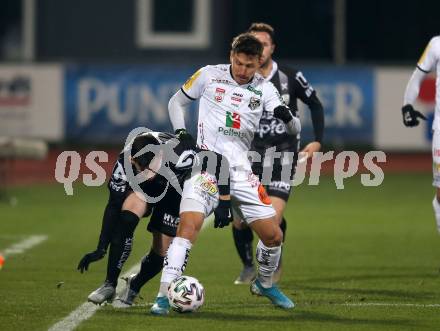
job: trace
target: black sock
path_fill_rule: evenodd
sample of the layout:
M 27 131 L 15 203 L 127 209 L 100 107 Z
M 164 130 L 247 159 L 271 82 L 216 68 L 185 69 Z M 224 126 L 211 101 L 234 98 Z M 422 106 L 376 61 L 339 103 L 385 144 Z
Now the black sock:
M 131 252 L 134 232 L 139 222 L 139 217 L 130 211 L 124 210 L 120 213 L 119 223 L 113 234 L 109 252 L 106 281 L 116 286 L 120 273 L 125 262 L 128 258 Z
M 115 204 L 110 202 L 105 207 L 102 223 L 100 235 L 97 250 L 102 250 L 106 251 L 111 241 L 113 233 L 115 233 L 117 225 L 118 225 L 120 216 L 120 205 Z
M 241 230 L 237 229 L 233 226 L 232 228 L 234 241 L 237 251 L 244 266 L 253 266 L 253 253 L 252 246 L 253 234 L 251 228 L 247 227 Z
M 152 250 L 147 255 L 143 257 L 140 270 L 131 282 L 130 288 L 135 292 L 139 292 L 142 286 L 155 276 L 162 270 L 163 266 L 164 257 L 161 256 Z
M 280 222 L 280 227 L 282 231 L 283 235 L 283 243 L 285 240 L 286 236 L 287 224 L 285 219 L 283 216 L 281 223 Z

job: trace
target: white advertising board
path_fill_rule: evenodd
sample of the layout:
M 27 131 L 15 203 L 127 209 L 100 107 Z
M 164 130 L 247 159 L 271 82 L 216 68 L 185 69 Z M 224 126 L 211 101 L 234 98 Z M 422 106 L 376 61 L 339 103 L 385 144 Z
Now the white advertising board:
M 63 119 L 64 115 L 63 94 L 63 69 L 61 65 L 0 65 L 0 136 L 31 138 L 38 138 L 50 141 L 55 141 L 62 140 L 64 135 L 64 130 Z

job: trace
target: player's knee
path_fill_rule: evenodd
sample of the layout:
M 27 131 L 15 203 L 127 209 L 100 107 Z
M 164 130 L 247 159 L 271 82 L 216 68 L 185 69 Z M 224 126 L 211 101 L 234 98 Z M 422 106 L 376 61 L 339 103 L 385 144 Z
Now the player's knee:
M 133 234 L 139 222 L 139 216 L 134 213 L 128 210 L 122 210 L 120 216 L 121 233 L 126 234 Z
M 265 246 L 270 247 L 275 247 L 280 246 L 282 242 L 283 236 L 281 229 L 279 227 L 275 227 L 270 233 L 267 233 L 261 240 Z

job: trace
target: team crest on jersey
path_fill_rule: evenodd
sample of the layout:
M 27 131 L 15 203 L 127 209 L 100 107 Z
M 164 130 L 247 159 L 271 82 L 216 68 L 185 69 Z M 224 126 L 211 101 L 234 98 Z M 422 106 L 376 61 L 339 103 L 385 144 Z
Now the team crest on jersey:
M 261 99 L 255 97 L 251 97 L 248 106 L 251 110 L 254 110 L 259 107 L 261 103 Z
M 223 98 L 225 94 L 225 89 L 217 87 L 215 91 L 215 95 L 214 97 L 215 101 L 220 103 L 221 102 L 223 101 Z
M 234 128 L 236 129 L 240 129 L 241 123 L 240 116 L 238 113 L 226 111 L 226 127 Z

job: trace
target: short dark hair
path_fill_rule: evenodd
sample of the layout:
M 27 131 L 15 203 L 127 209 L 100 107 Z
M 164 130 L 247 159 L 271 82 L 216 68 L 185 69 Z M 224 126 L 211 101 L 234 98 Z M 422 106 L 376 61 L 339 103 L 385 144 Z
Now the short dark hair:
M 148 166 L 156 154 L 151 150 L 144 153 L 136 156 L 136 154 L 140 152 L 143 148 L 149 145 L 159 145 L 159 143 L 155 137 L 148 133 L 146 134 L 142 134 L 136 137 L 133 142 L 131 148 L 131 156 L 133 160 L 137 162 L 141 169 L 143 170 L 148 167 Z
M 259 22 L 255 23 L 252 23 L 247 32 L 249 33 L 258 32 L 263 32 L 267 33 L 270 37 L 272 41 L 273 45 L 275 42 L 275 32 L 273 27 L 266 23 Z
M 243 53 L 247 55 L 261 57 L 264 48 L 262 44 L 256 37 L 249 33 L 242 33 L 234 38 L 232 42 L 231 49 L 233 53 Z

